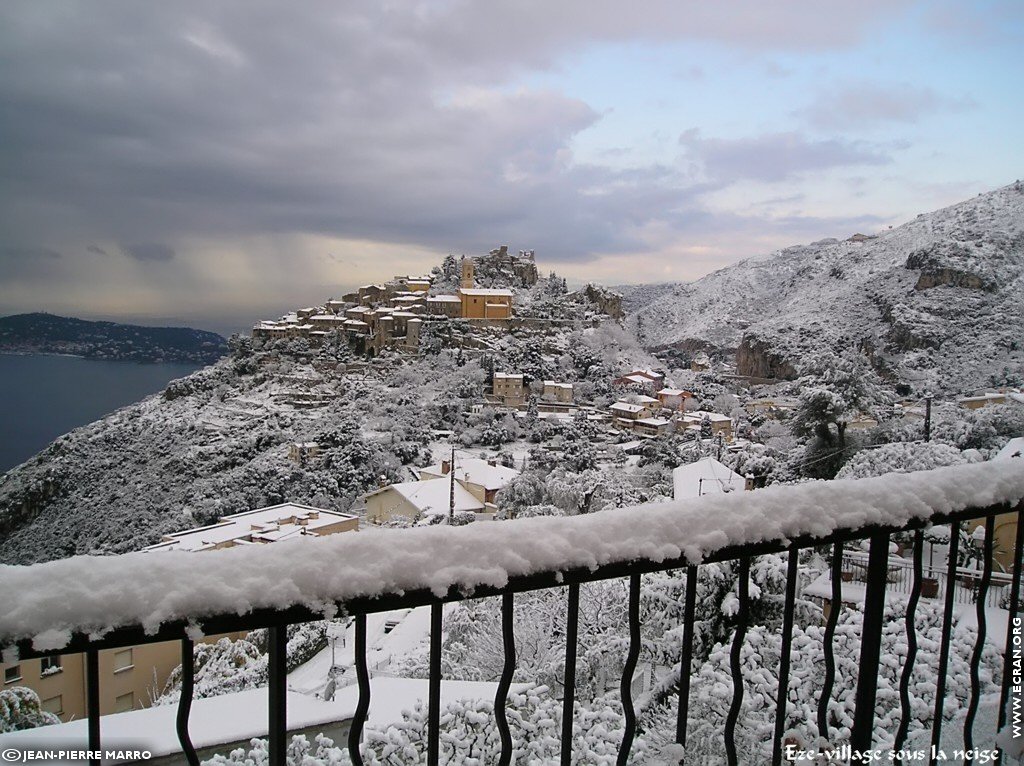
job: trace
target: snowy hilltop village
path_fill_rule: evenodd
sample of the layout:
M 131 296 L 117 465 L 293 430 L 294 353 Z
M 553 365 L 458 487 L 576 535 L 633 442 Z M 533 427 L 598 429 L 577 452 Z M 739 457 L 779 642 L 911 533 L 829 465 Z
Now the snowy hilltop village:
M 158 763 L 556 763 L 590 764 L 849 763 L 819 751 L 845 747 L 906 754 L 883 763 L 1003 747 L 1007 764 L 1022 751 L 1006 733 L 1013 667 L 1007 653 L 1019 604 L 1024 486 L 1024 189 L 1017 183 L 874 234 L 853 233 L 747 260 L 688 284 L 571 288 L 531 249 L 446 258 L 426 276 L 397 276 L 254 325 L 250 336 L 233 336 L 228 357 L 63 438 L 0 479 L 0 644 L 4 646 L 0 744 L 144 745 Z

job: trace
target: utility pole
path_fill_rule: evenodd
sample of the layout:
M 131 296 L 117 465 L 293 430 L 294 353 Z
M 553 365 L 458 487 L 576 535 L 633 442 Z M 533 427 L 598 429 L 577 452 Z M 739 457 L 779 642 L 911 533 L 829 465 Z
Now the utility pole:
M 717 436 L 718 442 L 717 459 L 720 463 L 721 460 L 723 447 L 723 436 L 721 432 Z
M 924 432 L 924 441 L 929 443 L 931 434 L 931 414 L 932 400 L 933 396 L 930 391 L 925 393 L 925 409 Z

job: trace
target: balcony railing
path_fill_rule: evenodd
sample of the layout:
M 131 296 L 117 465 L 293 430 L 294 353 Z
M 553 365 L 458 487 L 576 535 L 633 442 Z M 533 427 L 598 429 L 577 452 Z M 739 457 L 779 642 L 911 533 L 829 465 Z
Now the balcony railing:
M 912 558 L 906 574 L 908 651 L 899 687 L 902 718 L 894 739 L 898 749 L 905 742 L 911 718 L 909 684 L 917 653 L 915 614 L 924 583 L 924 527 L 950 524 L 948 582 L 956 582 L 960 524 L 981 518 L 986 529 L 974 602 L 978 626 L 963 733 L 965 747 L 971 748 L 981 686 L 978 667 L 987 632 L 986 605 L 994 583 L 993 545 L 996 516 L 1010 513 L 1017 522 L 1012 572 L 1019 572 L 1024 542 L 1024 461 L 1009 460 L 853 481 L 818 482 L 568 517 L 360 533 L 280 545 L 205 553 L 130 554 L 116 557 L 76 558 L 23 567 L 0 567 L 0 646 L 17 649 L 21 659 L 77 650 L 86 653 L 89 750 L 101 750 L 98 651 L 171 639 L 181 641 L 183 679 L 177 719 L 178 740 L 191 765 L 199 762 L 188 735 L 193 689 L 193 639 L 199 636 L 265 628 L 269 630 L 269 754 L 272 765 L 286 763 L 286 627 L 344 613 L 353 617 L 359 698 L 347 745 L 353 764 L 362 764 L 361 740 L 371 695 L 366 642 L 367 614 L 428 605 L 431 613 L 426 762 L 439 764 L 443 604 L 481 597 L 501 597 L 504 664 L 495 700 L 495 723 L 501 739 L 501 764 L 511 763 L 514 744 L 504 708 L 516 663 L 513 608 L 517 593 L 540 589 L 564 589 L 566 596 L 566 650 L 560 763 L 571 764 L 580 584 L 611 578 L 627 578 L 629 640 L 620 687 L 625 722 L 617 763 L 627 763 L 638 730 L 631 684 L 641 650 L 641 574 L 679 569 L 687 572 L 675 741 L 686 746 L 694 647 L 698 568 L 713 562 L 736 561 L 739 574 L 737 626 L 731 644 L 732 697 L 722 733 L 727 763 L 739 763 L 736 735 L 744 693 L 741 653 L 752 610 L 748 576 L 755 556 L 785 553 L 787 569 L 772 762 L 782 764 L 800 551 L 810 547 L 830 548 L 832 603 L 841 602 L 845 548 L 853 542 L 867 540 L 860 667 L 850 737 L 841 744 L 827 714 L 837 677 L 833 643 L 839 611 L 832 608 L 823 631 L 825 670 L 817 706 L 818 732 L 858 753 L 872 749 L 884 602 L 893 586 L 888 542 L 895 533 L 913 532 Z M 940 742 L 957 587 L 943 588 L 944 613 L 931 740 Z M 1001 682 L 1000 727 L 1010 692 L 1010 662 L 1005 662 Z M 1009 577 L 1008 612 L 1016 614 L 1020 598 L 1020 578 Z M 1005 647 L 1010 648 L 1012 620 L 1007 620 Z
M 886 569 L 887 593 L 909 598 L 915 591 L 919 582 L 915 578 L 915 560 L 911 557 L 890 555 Z M 983 568 L 976 569 L 961 566 L 956 568 L 953 580 L 953 598 L 956 603 L 967 604 L 976 604 L 981 593 L 980 585 L 984 574 Z M 920 572 L 921 587 L 917 597 L 944 600 L 950 579 L 948 566 L 939 566 L 932 564 L 923 564 Z M 868 580 L 870 556 L 867 552 L 844 550 L 842 559 L 841 578 L 844 582 L 866 584 Z M 989 607 L 999 608 L 1007 597 L 1007 589 L 1012 585 L 1013 576 L 999 571 L 991 571 L 983 602 Z M 829 579 L 833 576 L 830 568 Z

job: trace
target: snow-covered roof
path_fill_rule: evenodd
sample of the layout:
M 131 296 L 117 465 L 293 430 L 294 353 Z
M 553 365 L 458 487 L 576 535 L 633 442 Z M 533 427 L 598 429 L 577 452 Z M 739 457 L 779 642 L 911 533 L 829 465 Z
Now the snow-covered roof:
M 173 550 L 200 551 L 210 550 L 225 543 L 272 542 L 283 539 L 316 536 L 318 530 L 341 522 L 354 520 L 356 516 L 294 503 L 286 503 L 225 516 L 215 524 L 165 535 L 162 542 L 146 547 L 143 551 L 169 551 Z M 302 443 L 299 447 L 316 446 L 316 443 Z
M 1015 437 L 1010 439 L 1004 447 L 997 453 L 993 459 L 1004 459 L 1015 458 L 1024 459 L 1024 437 Z
M 785 541 L 806 533 L 821 537 L 837 531 L 876 525 L 900 526 L 944 513 L 1024 501 L 1024 461 L 1002 460 L 959 465 L 926 471 L 853 480 L 822 481 L 616 509 L 575 516 L 529 518 L 490 524 L 369 531 L 310 539 L 298 557 L 290 545 L 248 546 L 194 556 L 183 553 L 78 556 L 27 566 L 0 566 L 0 645 L 26 638 L 38 652 L 56 652 L 66 647 L 73 631 L 89 634 L 131 625 L 155 632 L 164 622 L 300 605 L 333 614 L 325 605 L 365 597 L 430 588 L 439 595 L 454 587 L 468 593 L 481 584 L 504 584 L 509 578 L 640 560 L 666 561 L 682 557 L 695 564 L 726 547 L 766 541 Z
M 460 297 L 453 295 L 437 295 L 429 297 L 426 299 L 428 303 L 432 302 L 439 303 L 461 303 Z
M 451 486 L 449 482 L 430 480 L 422 480 L 393 484 L 367 495 L 373 495 L 392 490 L 398 493 L 409 502 L 423 515 L 441 515 L 449 513 Z M 485 510 L 485 504 L 481 502 L 457 482 L 454 486 L 455 502 L 455 511 L 481 512 Z
M 745 486 L 745 479 L 717 460 L 711 457 L 706 457 L 693 463 L 677 467 L 673 470 L 674 500 L 680 500 L 712 494 L 719 494 L 743 490 Z
M 671 397 L 675 397 L 684 395 L 690 392 L 681 389 L 669 388 L 663 388 L 656 393 L 660 396 Z
M 517 380 L 522 381 L 525 375 L 521 374 L 517 374 L 500 372 L 495 372 L 493 376 L 495 380 L 496 379 L 509 380 Z
M 666 419 L 650 417 L 652 418 L 644 418 L 634 421 L 638 424 L 654 427 L 661 427 L 669 425 L 671 421 Z
M 628 380 L 635 383 L 642 384 L 648 384 L 654 381 L 650 378 L 641 374 L 630 374 L 623 377 L 624 380 Z
M 520 474 L 518 470 L 498 464 L 492 465 L 486 460 L 475 458 L 462 458 L 456 460 L 455 469 L 456 479 L 481 486 L 488 490 L 499 490 L 506 486 Z M 443 472 L 443 465 L 439 464 L 420 470 L 420 476 L 441 477 L 448 475 Z
M 731 417 L 727 415 L 708 411 L 697 410 L 684 414 L 682 417 L 684 421 L 699 422 L 706 418 L 713 423 L 720 422 L 731 421 Z
M 959 403 L 963 404 L 979 402 L 993 402 L 997 403 L 1005 400 L 1006 396 L 1005 394 L 996 392 L 987 392 L 982 394 L 972 396 L 962 397 L 957 400 Z
M 573 383 L 557 382 L 549 380 L 545 380 L 542 384 L 546 387 L 550 387 L 571 390 L 573 389 Z
M 639 403 L 644 404 L 659 404 L 659 399 L 650 396 L 644 395 L 637 395 L 635 400 Z
M 459 292 L 464 295 L 473 296 L 494 296 L 513 297 L 513 290 L 497 288 L 460 288 Z
M 193 745 L 198 749 L 266 736 L 268 695 L 265 687 L 193 700 L 189 722 L 189 731 Z M 182 752 L 175 726 L 177 705 L 162 705 L 103 716 L 101 722 L 104 750 L 138 749 L 140 742 L 155 758 Z M 358 699 L 353 695 L 340 695 L 332 702 L 288 690 L 286 701 L 289 730 L 295 730 L 352 719 Z M 88 739 L 88 718 L 82 718 L 70 722 L 3 734 L 4 745 L 14 747 L 21 743 L 27 745 L 74 745 L 79 749 Z M 381 706 L 384 717 L 394 714 L 394 704 Z M 401 721 L 401 708 L 396 719 Z M 104 763 L 119 763 L 114 759 Z M 376 678 L 373 689 L 377 691 Z
M 623 402 L 616 402 L 608 408 L 613 411 L 634 414 L 644 411 L 647 408 L 642 405 Z
M 612 446 L 624 452 L 628 452 L 637 450 L 650 442 L 649 438 L 648 439 L 634 440 L 618 444 Z
M 627 375 L 627 377 L 633 375 L 638 375 L 650 380 L 660 380 L 664 379 L 664 375 L 648 368 L 632 369 Z

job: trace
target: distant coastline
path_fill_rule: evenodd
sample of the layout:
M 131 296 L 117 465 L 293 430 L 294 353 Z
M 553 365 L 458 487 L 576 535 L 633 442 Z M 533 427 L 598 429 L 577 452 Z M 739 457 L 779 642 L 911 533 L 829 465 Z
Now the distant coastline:
M 31 313 L 0 318 L 0 354 L 38 354 L 68 356 L 94 360 L 146 363 L 183 363 L 201 365 L 214 363 L 228 352 L 227 340 L 215 333 L 190 328 L 149 327 L 108 322 L 96 322 L 42 313 Z

